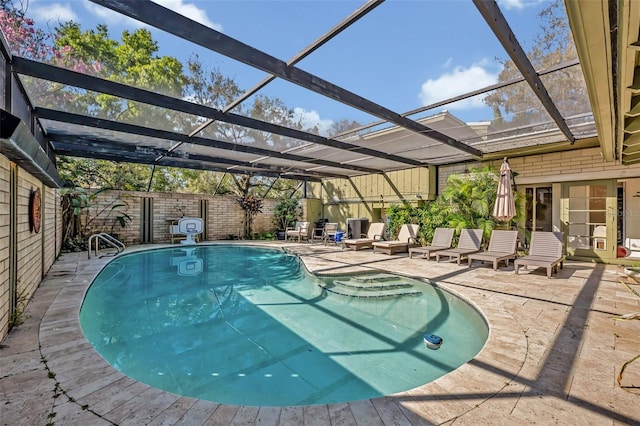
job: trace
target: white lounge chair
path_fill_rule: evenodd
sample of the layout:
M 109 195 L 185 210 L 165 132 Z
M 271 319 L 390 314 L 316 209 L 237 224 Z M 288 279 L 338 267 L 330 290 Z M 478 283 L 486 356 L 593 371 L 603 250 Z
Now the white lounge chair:
M 382 241 L 384 232 L 386 226 L 385 223 L 379 222 L 381 223 L 375 222 L 370 224 L 367 234 L 363 234 L 359 237 L 348 239 L 342 240 L 342 249 L 348 248 L 352 248 L 356 251 L 368 248 L 373 248 L 372 243 L 378 241 Z
M 407 252 L 410 247 L 418 246 L 417 238 L 419 229 L 419 225 L 415 224 L 403 224 L 399 232 L 397 240 L 391 241 L 378 241 L 372 243 L 374 253 L 381 252 L 390 255 L 397 253 Z
M 296 221 L 294 228 L 287 228 L 285 231 L 285 239 L 296 238 L 299 243 L 304 239 L 308 239 L 309 237 L 310 226 L 310 222 L 302 221 Z
M 483 229 L 463 229 L 461 232 L 457 248 L 438 251 L 436 253 L 436 261 L 439 262 L 441 256 L 448 256 L 449 260 L 456 259 L 459 266 L 462 259 L 473 253 L 480 251 L 483 232 Z
M 494 271 L 496 270 L 500 261 L 504 261 L 507 268 L 509 264 L 509 260 L 516 256 L 516 247 L 518 236 L 518 231 L 504 230 L 494 230 L 491 235 L 488 248 L 486 251 L 470 254 L 468 256 L 468 264 L 471 268 L 473 260 L 488 261 L 492 262 Z
M 558 270 L 558 264 L 562 269 L 564 260 L 563 253 L 563 234 L 560 232 L 534 231 L 531 234 L 531 240 L 529 254 L 514 261 L 515 274 L 518 274 L 520 265 L 526 267 L 530 265 L 533 266 L 546 268 L 547 277 L 551 278 L 552 272 Z
M 430 245 L 419 247 L 414 247 L 409 249 L 409 257 L 412 258 L 414 254 L 422 254 L 423 258 L 429 259 L 431 255 L 438 251 L 452 248 L 451 247 L 454 233 L 454 228 L 435 228 L 434 235 Z

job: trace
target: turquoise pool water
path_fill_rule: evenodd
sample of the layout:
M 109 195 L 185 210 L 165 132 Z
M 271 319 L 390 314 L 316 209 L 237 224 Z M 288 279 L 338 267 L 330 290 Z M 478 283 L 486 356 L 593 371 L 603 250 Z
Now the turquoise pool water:
M 376 274 L 318 279 L 307 273 L 297 257 L 288 255 L 281 250 L 237 245 L 199 245 L 193 248 L 171 248 L 123 255 L 110 263 L 98 276 L 88 290 L 80 312 L 81 327 L 88 340 L 108 362 L 131 378 L 173 393 L 227 404 L 261 406 L 279 406 L 335 403 L 372 398 L 407 390 L 432 381 L 470 360 L 480 351 L 488 335 L 487 325 L 478 312 L 453 295 L 427 283 L 391 275 Z M 424 334 L 438 334 L 445 341 L 439 350 L 428 349 L 423 341 Z

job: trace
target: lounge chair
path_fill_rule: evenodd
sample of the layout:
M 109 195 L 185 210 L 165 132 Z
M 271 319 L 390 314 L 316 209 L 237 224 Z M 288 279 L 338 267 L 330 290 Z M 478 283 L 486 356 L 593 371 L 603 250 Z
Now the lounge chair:
M 440 257 L 447 256 L 449 260 L 456 259 L 459 266 L 462 259 L 471 254 L 479 252 L 482 240 L 483 230 L 481 229 L 463 229 L 461 232 L 457 248 L 442 250 L 436 252 L 436 261 L 440 262 Z
M 415 224 L 403 224 L 399 232 L 397 240 L 389 241 L 378 241 L 372 243 L 374 253 L 381 252 L 390 255 L 397 253 L 407 252 L 410 247 L 418 246 L 417 237 L 419 229 L 419 225 Z
M 297 238 L 298 242 L 300 242 L 304 239 L 308 239 L 309 235 L 310 226 L 310 222 L 296 221 L 294 228 L 287 228 L 285 231 L 285 239 L 293 238 Z
M 516 256 L 516 247 L 518 236 L 518 231 L 504 230 L 494 230 L 491 235 L 488 248 L 486 251 L 475 253 L 468 255 L 468 264 L 471 268 L 473 260 L 490 261 L 493 263 L 493 269 L 497 270 L 500 261 L 504 261 L 507 268 L 509 265 L 509 260 Z
M 515 274 L 518 274 L 520 265 L 526 267 L 530 265 L 533 266 L 546 268 L 548 278 L 550 278 L 553 271 L 557 272 L 559 264 L 562 269 L 564 260 L 563 253 L 563 234 L 560 232 L 534 231 L 531 234 L 531 240 L 529 254 L 514 261 Z
M 420 254 L 421 252 L 423 258 L 429 259 L 431 255 L 437 251 L 449 249 L 451 248 L 454 232 L 454 228 L 435 228 L 434 235 L 431 244 L 427 246 L 410 248 L 409 251 L 409 257 L 412 258 L 414 254 Z
M 379 222 L 381 223 L 374 222 L 369 225 L 369 228 L 367 234 L 362 234 L 358 237 L 354 238 L 346 239 L 342 241 L 342 249 L 348 248 L 352 248 L 356 251 L 368 248 L 372 248 L 372 243 L 378 241 L 382 241 L 383 234 L 386 226 L 385 223 Z

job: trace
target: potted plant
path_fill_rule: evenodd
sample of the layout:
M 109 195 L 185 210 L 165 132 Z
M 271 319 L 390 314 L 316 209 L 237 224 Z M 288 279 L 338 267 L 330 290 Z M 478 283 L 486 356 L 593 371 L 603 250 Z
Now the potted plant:
M 285 239 L 285 230 L 289 227 L 295 226 L 295 222 L 301 217 L 303 212 L 302 208 L 299 204 L 299 198 L 292 197 L 294 198 L 281 198 L 274 208 L 273 215 L 273 220 L 274 224 L 277 228 L 278 234 L 278 239 Z

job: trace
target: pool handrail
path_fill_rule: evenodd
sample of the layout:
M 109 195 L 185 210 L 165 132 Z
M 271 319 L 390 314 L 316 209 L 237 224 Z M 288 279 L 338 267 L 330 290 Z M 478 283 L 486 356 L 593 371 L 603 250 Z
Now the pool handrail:
M 112 253 L 114 256 L 122 252 L 126 245 L 119 240 L 107 233 L 101 232 L 103 233 L 97 233 L 90 236 L 88 242 L 88 258 L 91 259 L 92 245 L 93 241 L 95 241 L 95 256 L 98 257 L 99 246 L 99 242 L 101 241 L 110 246 L 116 249 L 116 253 Z

